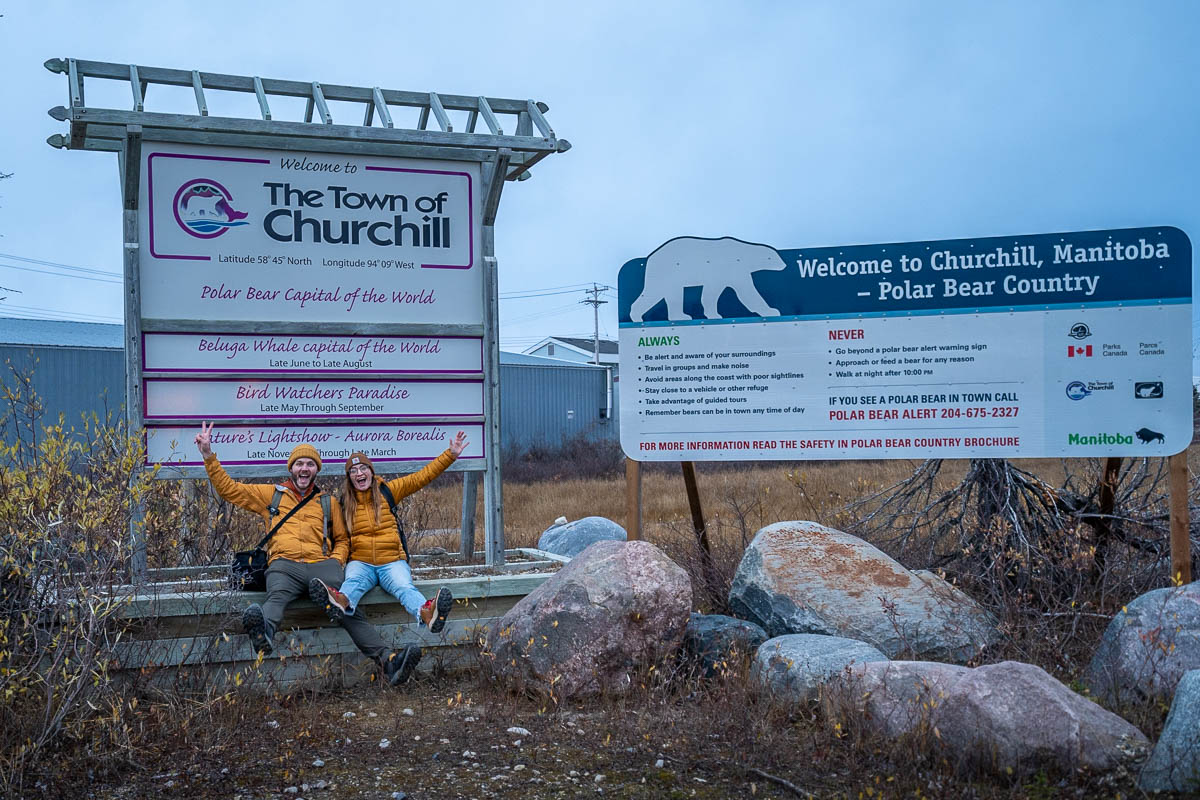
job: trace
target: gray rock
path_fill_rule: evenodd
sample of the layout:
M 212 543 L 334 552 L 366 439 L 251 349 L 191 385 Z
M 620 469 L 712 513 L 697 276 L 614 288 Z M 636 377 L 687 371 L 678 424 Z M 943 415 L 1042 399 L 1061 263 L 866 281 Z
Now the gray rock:
M 524 688 L 562 698 L 581 697 L 603 692 L 621 693 L 630 687 L 635 673 L 677 652 L 692 605 L 691 583 L 685 571 L 653 545 L 644 541 L 619 542 L 602 541 L 595 543 L 526 596 L 490 628 L 487 643 L 497 675 Z
M 705 677 L 714 677 L 721 672 L 721 663 L 739 655 L 743 657 L 752 656 L 767 638 L 766 632 L 756 624 L 724 615 L 703 615 L 693 612 L 684 633 L 682 651 L 686 658 L 700 667 Z
M 1153 590 L 1136 598 L 1114 617 L 1105 632 L 1085 676 L 1085 680 L 1092 692 L 1106 701 L 1115 703 L 1138 702 L 1151 698 L 1170 698 L 1184 672 L 1200 668 L 1200 581 L 1180 587 Z
M 864 663 L 854 666 L 839 678 L 836 687 L 823 698 L 826 711 L 831 718 L 859 720 L 875 733 L 893 738 L 915 732 L 927 733 L 932 730 L 932 718 L 954 686 L 970 670 L 961 666 L 936 662 L 910 661 Z
M 1150 743 L 1137 728 L 1094 702 L 1079 695 L 1035 665 L 1008 661 L 971 669 L 950 686 L 945 699 L 932 719 L 949 754 L 960 766 L 1023 774 L 1049 767 L 1067 771 L 1083 768 L 1105 772 L 1145 755 Z
M 581 553 L 590 545 L 598 541 L 626 541 L 628 537 L 624 528 L 612 521 L 602 517 L 593 516 L 562 524 L 556 524 L 547 529 L 539 538 L 537 549 L 573 558 Z
M 1162 733 L 1138 779 L 1138 787 L 1147 792 L 1167 791 L 1184 792 L 1197 792 L 1200 788 L 1200 670 L 1189 670 L 1178 682 L 1173 701 Z
M 908 652 L 916 656 L 963 663 L 998 637 L 993 618 L 969 597 L 934 576 L 918 577 L 881 551 L 857 537 L 811 522 L 781 522 L 761 529 L 746 550 L 734 578 L 729 601 L 734 614 L 759 623 L 772 637 L 796 632 L 848 637 L 869 643 L 890 657 Z
M 863 642 L 840 637 L 811 634 L 792 634 L 769 639 L 758 648 L 753 663 L 753 676 L 760 688 L 785 701 L 800 702 L 815 699 L 821 687 L 840 676 L 847 668 L 866 662 L 887 661 L 887 657 L 877 649 Z

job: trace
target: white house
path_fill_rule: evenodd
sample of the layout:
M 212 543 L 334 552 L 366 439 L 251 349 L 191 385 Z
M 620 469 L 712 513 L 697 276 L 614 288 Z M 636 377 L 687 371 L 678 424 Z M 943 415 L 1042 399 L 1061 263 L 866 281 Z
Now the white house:
M 594 343 L 593 338 L 579 338 L 554 336 L 545 338 L 540 342 L 524 350 L 525 354 L 576 362 L 593 363 Z M 599 339 L 599 364 L 616 367 L 618 363 L 618 341 L 606 339 Z

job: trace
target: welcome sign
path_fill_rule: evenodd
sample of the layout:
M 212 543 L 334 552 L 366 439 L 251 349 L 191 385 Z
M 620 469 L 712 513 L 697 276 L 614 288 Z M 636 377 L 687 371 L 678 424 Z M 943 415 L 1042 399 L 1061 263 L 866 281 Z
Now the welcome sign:
M 622 442 L 626 455 L 639 460 L 688 460 L 1134 456 L 1165 456 L 1183 451 L 1192 439 L 1191 241 L 1178 228 L 1162 227 L 856 246 L 782 249 L 732 238 L 679 237 L 624 265 L 619 274 Z
M 222 459 L 237 467 L 277 464 L 288 445 L 308 436 L 324 445 L 327 457 L 370 445 L 372 457 L 382 462 L 429 459 L 441 453 L 459 428 L 479 434 L 486 411 L 482 335 L 413 334 L 414 327 L 443 331 L 454 326 L 480 327 L 484 316 L 479 163 L 157 143 L 142 149 L 139 262 L 142 417 L 147 427 L 147 462 L 187 468 L 200 462 L 179 444 L 199 421 L 218 420 Z M 484 448 L 473 446 L 462 458 L 464 464 L 484 458 Z
M 478 259 L 481 236 L 478 163 L 158 144 L 143 151 L 140 261 L 143 317 L 164 319 L 301 320 L 316 322 L 383 322 L 478 323 L 482 315 L 482 282 Z

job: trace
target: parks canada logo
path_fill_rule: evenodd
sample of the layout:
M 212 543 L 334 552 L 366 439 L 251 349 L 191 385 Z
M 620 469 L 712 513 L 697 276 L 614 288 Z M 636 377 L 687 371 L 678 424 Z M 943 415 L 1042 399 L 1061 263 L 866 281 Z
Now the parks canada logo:
M 184 231 L 197 238 L 212 239 L 220 236 L 231 228 L 247 225 L 247 213 L 234 209 L 232 194 L 218 182 L 208 179 L 193 179 L 183 184 L 174 195 L 173 208 L 175 220 Z

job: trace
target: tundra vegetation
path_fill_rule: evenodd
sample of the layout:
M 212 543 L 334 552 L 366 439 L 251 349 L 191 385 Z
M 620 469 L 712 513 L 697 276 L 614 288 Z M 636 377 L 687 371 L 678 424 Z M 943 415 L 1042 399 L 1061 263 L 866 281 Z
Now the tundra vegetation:
M 474 668 L 420 676 L 399 691 L 375 684 L 329 691 L 248 690 L 241 677 L 197 666 L 175 676 L 112 672 L 113 649 L 128 633 L 119 586 L 128 581 L 130 523 L 143 532 L 150 567 L 222 562 L 259 535 L 256 521 L 216 501 L 206 483 L 156 481 L 138 471 L 143 441 L 115 419 L 44 420 L 27 375 L 4 375 L 0 502 L 0 795 L 17 797 L 268 796 L 338 797 L 566 797 L 598 793 L 621 797 L 1083 797 L 1136 795 L 1131 774 L 987 774 L 944 762 L 928 744 L 937 731 L 886 739 L 850 718 L 826 716 L 819 701 L 786 704 L 757 692 L 748 676 L 749 654 L 734 654 L 707 678 L 673 661 L 645 668 L 632 692 L 577 702 L 521 693 L 495 680 L 483 650 Z M 970 666 L 1012 660 L 1034 664 L 1076 689 L 1108 621 L 1132 598 L 1168 582 L 1167 503 L 1164 466 L 1156 460 L 1125 460 L 1106 490 L 1103 461 L 831 462 L 697 465 L 709 550 L 699 545 L 677 465 L 644 465 L 644 535 L 690 574 L 696 611 L 728 614 L 729 589 L 743 551 L 759 529 L 780 520 L 810 520 L 864 537 L 911 569 L 934 569 L 995 614 L 1003 637 Z M 611 446 L 572 440 L 557 450 L 514 454 L 505 465 L 505 527 L 508 546 L 532 546 L 554 519 L 599 515 L 624 523 L 622 456 Z M 404 511 L 417 551 L 437 545 L 456 551 L 461 488 L 452 474 L 414 496 Z M 1164 725 L 1170 700 L 1114 701 L 1109 707 L 1154 741 Z M 143 501 L 145 516 L 130 520 L 134 500 Z

